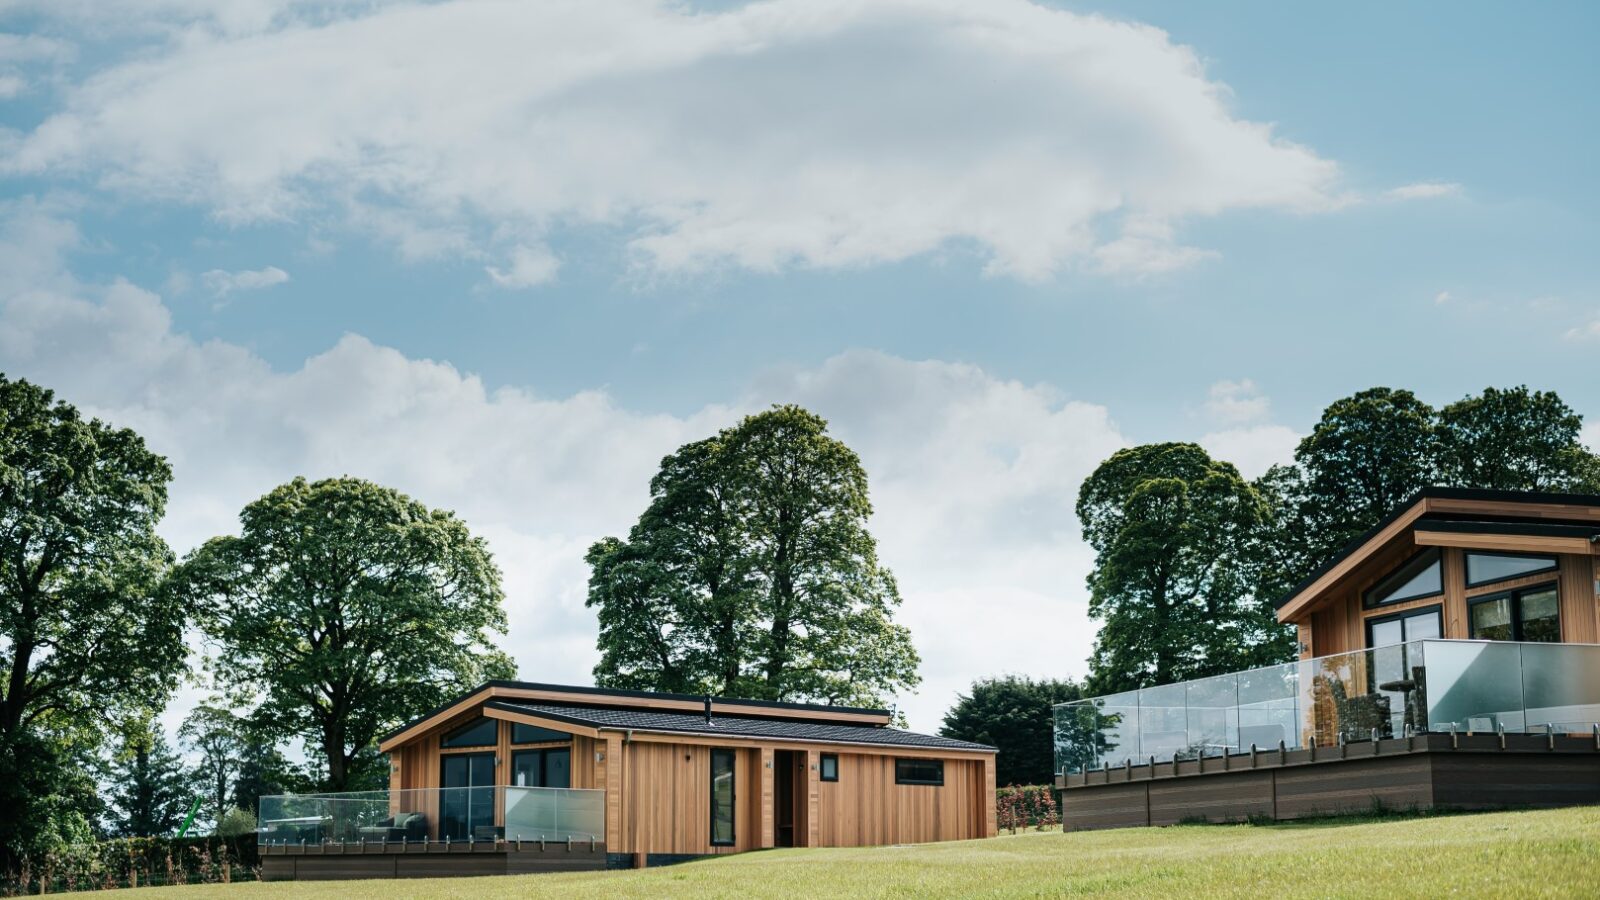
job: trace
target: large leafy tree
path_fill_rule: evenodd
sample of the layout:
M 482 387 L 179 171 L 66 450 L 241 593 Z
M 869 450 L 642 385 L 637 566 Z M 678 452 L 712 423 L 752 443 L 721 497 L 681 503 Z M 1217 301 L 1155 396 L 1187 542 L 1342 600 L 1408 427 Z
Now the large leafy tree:
M 492 635 L 506 630 L 499 574 L 485 544 L 451 513 L 434 510 L 394 490 L 351 477 L 311 482 L 297 478 L 248 505 L 241 514 L 242 534 L 212 539 L 185 560 L 174 579 L 178 591 L 206 609 L 206 627 L 218 650 L 211 665 L 218 683 L 242 709 L 255 701 L 251 724 L 270 741 L 302 739 L 324 766 L 325 786 L 332 791 L 365 787 L 382 775 L 374 749 L 376 738 L 386 730 L 487 678 L 512 677 L 515 666 L 492 642 Z
M 796 406 L 781 406 L 753 416 L 707 440 L 686 445 L 665 459 L 651 486 L 651 502 L 625 540 L 607 537 L 590 548 L 590 606 L 598 610 L 602 659 L 594 671 L 598 682 L 609 686 L 709 693 L 754 698 L 879 705 L 896 690 L 916 684 L 918 659 L 906 629 L 892 619 L 901 598 L 891 573 L 878 562 L 875 542 L 865 526 L 871 512 L 865 472 L 856 453 L 826 433 L 826 421 Z
M 1008 676 L 1001 678 L 986 678 L 975 681 L 969 693 L 959 695 L 956 703 L 944 716 L 940 734 L 951 738 L 987 744 L 997 747 L 996 778 L 999 785 L 1030 785 L 1050 783 L 1053 778 L 1053 705 L 1081 699 L 1082 687 L 1072 680 L 1034 680 L 1026 677 Z
M 159 726 L 152 722 L 142 722 L 127 728 L 107 773 L 110 790 L 109 831 L 118 837 L 168 835 L 178 828 L 197 795 L 192 774 L 186 770 L 181 759 L 168 743 Z
M 1102 622 L 1090 662 L 1089 689 L 1098 694 L 1227 672 L 1280 660 L 1289 652 L 1289 634 L 1276 623 L 1270 606 L 1252 593 L 1248 567 L 1252 547 L 1269 514 L 1261 495 L 1229 463 L 1216 461 L 1194 443 L 1163 443 L 1124 449 L 1102 463 L 1080 488 L 1077 510 L 1086 540 L 1098 555 L 1089 580 L 1091 616 Z
M 103 731 L 162 705 L 184 667 L 184 607 L 160 586 L 172 557 L 155 530 L 164 510 L 171 468 L 134 432 L 89 419 L 42 387 L 0 375 L 0 758 L 0 770 L 67 764 L 74 754 L 93 752 Z M 36 844 L 42 830 L 51 830 L 61 807 L 30 802 L 0 812 L 6 822 L 0 854 Z M 60 780 L 53 773 L 33 771 L 27 776 L 49 784 Z
M 243 725 L 230 709 L 210 703 L 204 703 L 195 707 L 185 719 L 179 730 L 179 736 L 196 760 L 195 776 L 199 786 L 204 792 L 213 821 L 218 823 L 229 807 L 250 741 Z
M 1507 389 L 1486 388 L 1481 395 L 1467 397 L 1439 409 L 1435 461 L 1440 484 L 1479 488 L 1563 492 L 1600 491 L 1600 460 L 1579 440 L 1583 419 L 1553 392 L 1531 391 L 1525 385 Z

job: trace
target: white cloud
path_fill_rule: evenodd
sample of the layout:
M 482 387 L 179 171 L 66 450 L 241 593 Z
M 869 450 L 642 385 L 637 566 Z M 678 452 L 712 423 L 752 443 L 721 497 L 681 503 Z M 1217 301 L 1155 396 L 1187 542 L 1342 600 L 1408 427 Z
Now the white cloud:
M 1447 304 L 1453 299 L 1451 293 L 1447 290 L 1441 290 L 1434 296 L 1433 301 L 1436 305 L 1443 305 Z
M 1462 192 L 1462 184 L 1450 182 L 1429 182 L 1411 183 L 1384 191 L 1384 199 L 1404 201 L 1408 200 L 1433 199 L 1459 196 Z
M 10 99 L 22 93 L 28 87 L 26 82 L 21 76 L 6 74 L 0 74 L 0 99 Z
M 492 266 L 486 267 L 486 271 L 496 285 L 507 288 L 523 288 L 535 286 L 554 279 L 560 264 L 559 260 L 548 248 L 541 245 L 532 247 L 518 247 L 510 254 L 510 265 L 504 269 Z
M 219 298 L 238 291 L 258 290 L 289 282 L 290 275 L 275 265 L 256 270 L 227 271 L 218 269 L 205 272 L 201 275 L 201 279 L 207 290 Z
M 1257 421 L 1265 418 L 1269 413 L 1270 401 L 1250 378 L 1237 381 L 1225 380 L 1218 381 L 1209 386 L 1205 409 L 1210 418 L 1225 424 L 1239 424 Z
M 1592 421 L 1583 426 L 1580 436 L 1581 442 L 1592 451 L 1600 453 L 1600 421 Z
M 1215 458 L 1233 463 L 1245 478 L 1253 479 L 1265 473 L 1272 465 L 1293 463 L 1293 452 L 1303 436 L 1287 426 L 1264 424 L 1216 431 L 1203 435 L 1198 442 Z
M 125 0 L 115 21 L 163 20 L 171 39 L 74 87 L 59 112 L 16 142 L 5 170 L 29 173 L 82 173 L 109 190 L 194 203 L 231 222 L 333 217 L 413 253 L 513 259 L 490 277 L 523 284 L 546 272 L 547 263 L 516 257 L 560 229 L 598 228 L 624 242 L 638 267 L 665 273 L 730 265 L 765 271 L 794 266 L 841 267 L 899 260 L 954 245 L 974 249 L 991 273 L 1035 280 L 1078 266 L 1119 273 L 1159 272 L 1204 260 L 1209 251 L 1182 245 L 1175 232 L 1186 220 L 1241 209 L 1316 211 L 1340 207 L 1336 164 L 1230 112 L 1227 87 L 1209 79 L 1198 56 L 1155 28 L 1013 0 L 975 4 L 953 0 L 776 0 L 707 13 L 670 0 L 570 0 L 535 4 L 502 0 L 320 6 L 277 0 L 203 7 L 192 0 Z M 70 0 L 60 13 L 88 22 L 99 5 Z
M 775 402 L 799 402 L 830 418 L 834 432 L 860 453 L 872 479 L 875 535 L 906 596 L 901 614 L 924 657 L 922 690 L 899 701 L 916 727 L 933 730 L 952 699 L 976 677 L 1010 671 L 1053 676 L 1082 675 L 1092 639 L 1083 583 L 1092 561 L 1072 512 L 1078 483 L 1124 441 L 1103 407 L 1065 398 L 1050 387 L 1007 381 L 973 366 L 853 350 L 814 366 L 759 374 L 738 396 L 684 415 L 652 415 L 622 409 L 601 390 L 550 398 L 524 388 L 491 388 L 446 363 L 412 358 L 353 334 L 288 371 L 275 369 L 243 347 L 223 341 L 198 342 L 176 331 L 159 296 L 128 283 L 84 284 L 61 267 L 61 255 L 77 245 L 76 231 L 46 209 L 14 204 L 0 227 L 0 355 L 8 375 L 34 378 L 91 413 L 137 429 L 174 464 L 175 480 L 163 533 L 180 553 L 216 534 L 235 530 L 241 506 L 292 476 L 356 475 L 393 485 L 434 506 L 453 509 L 487 539 L 505 573 L 511 629 L 507 643 L 528 678 L 585 683 L 595 659 L 593 615 L 586 608 L 583 551 L 594 538 L 625 532 L 647 501 L 648 481 L 664 453 Z
M 1586 322 L 1576 325 L 1566 330 L 1563 336 L 1567 341 L 1600 341 L 1600 313 Z

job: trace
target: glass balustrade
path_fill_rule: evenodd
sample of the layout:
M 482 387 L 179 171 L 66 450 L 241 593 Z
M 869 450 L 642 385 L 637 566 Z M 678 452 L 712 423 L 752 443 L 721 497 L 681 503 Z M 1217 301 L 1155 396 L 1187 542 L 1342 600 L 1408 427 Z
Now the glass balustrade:
M 1252 746 L 1263 750 L 1395 737 L 1431 731 L 1591 733 L 1600 718 L 1600 645 L 1427 639 L 1065 703 L 1054 707 L 1055 770 L 1069 773 L 1155 761 L 1159 763 L 1248 752 Z
M 584 841 L 604 839 L 604 790 L 504 786 L 478 787 L 311 794 L 265 795 L 260 798 L 258 822 L 260 842 L 267 845 L 395 843 L 403 842 L 507 840 Z

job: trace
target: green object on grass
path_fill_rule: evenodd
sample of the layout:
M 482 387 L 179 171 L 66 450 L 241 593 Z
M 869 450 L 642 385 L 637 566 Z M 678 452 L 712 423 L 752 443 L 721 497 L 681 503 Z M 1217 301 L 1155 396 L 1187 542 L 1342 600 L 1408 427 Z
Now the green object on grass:
M 177 834 L 179 838 L 184 837 L 191 826 L 200 806 L 203 798 L 197 795 Z

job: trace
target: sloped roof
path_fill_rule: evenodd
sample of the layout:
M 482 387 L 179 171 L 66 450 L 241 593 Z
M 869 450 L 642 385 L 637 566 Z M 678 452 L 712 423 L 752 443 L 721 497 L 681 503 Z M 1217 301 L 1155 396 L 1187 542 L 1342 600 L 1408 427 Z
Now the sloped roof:
M 709 723 L 703 714 L 622 708 L 613 706 L 583 706 L 503 701 L 490 701 L 485 707 L 601 729 L 692 735 L 699 737 L 729 736 L 747 738 L 801 742 L 877 745 L 912 748 L 994 752 L 991 746 L 881 726 L 852 725 L 793 719 L 780 719 L 717 715 Z

